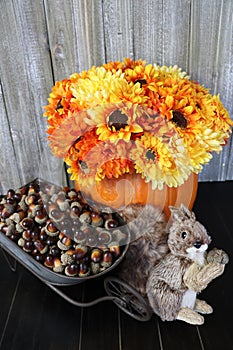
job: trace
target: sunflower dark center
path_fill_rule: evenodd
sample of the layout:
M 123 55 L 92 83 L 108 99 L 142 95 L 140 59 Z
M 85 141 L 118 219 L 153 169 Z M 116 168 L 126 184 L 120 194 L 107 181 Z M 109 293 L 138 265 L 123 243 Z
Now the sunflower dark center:
M 187 120 L 183 114 L 179 111 L 174 111 L 172 112 L 173 116 L 171 120 L 176 126 L 181 128 L 184 129 L 186 128 L 188 124 Z
M 115 110 L 110 114 L 108 122 L 108 126 L 112 129 L 114 127 L 116 131 L 118 131 L 122 128 L 125 128 L 128 124 L 128 117 L 123 113 L 119 110 Z
M 153 151 L 149 150 L 148 149 L 146 153 L 146 157 L 149 161 L 150 160 L 154 161 L 156 158 L 156 157 Z
M 60 99 L 57 104 L 56 109 L 56 111 L 59 109 L 63 108 L 63 105 L 61 103 L 62 100 Z
M 134 84 L 139 83 L 140 84 L 140 88 L 141 87 L 146 84 L 147 84 L 147 81 L 144 79 L 140 79 L 135 81 L 134 80 Z
M 87 173 L 89 170 L 86 162 L 84 161 L 79 160 L 78 162 L 79 164 L 80 169 L 85 173 Z

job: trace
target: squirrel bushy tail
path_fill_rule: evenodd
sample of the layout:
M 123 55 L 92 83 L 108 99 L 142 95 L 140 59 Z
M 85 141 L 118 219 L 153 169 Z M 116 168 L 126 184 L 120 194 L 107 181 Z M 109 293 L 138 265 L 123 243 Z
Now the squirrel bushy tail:
M 127 282 L 144 296 L 146 295 L 146 285 L 149 274 L 153 266 L 154 266 L 169 252 L 167 241 L 168 236 L 167 227 L 167 222 L 165 216 L 160 208 L 150 205 L 142 206 L 144 205 L 131 205 L 127 206 L 121 211 L 121 215 L 127 224 L 129 228 L 131 236 L 131 242 L 125 257 L 120 266 L 119 277 Z

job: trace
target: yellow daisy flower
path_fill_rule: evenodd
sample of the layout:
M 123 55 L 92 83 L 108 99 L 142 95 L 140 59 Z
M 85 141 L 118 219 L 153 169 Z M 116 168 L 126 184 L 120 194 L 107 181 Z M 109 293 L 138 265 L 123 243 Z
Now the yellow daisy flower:
M 135 141 L 135 148 L 131 152 L 131 158 L 134 160 L 136 172 L 141 174 L 146 182 L 152 181 L 152 187 L 162 189 L 165 183 L 170 187 L 176 187 L 184 182 L 191 172 L 190 160 L 183 144 L 180 138 L 174 137 L 174 139 L 163 141 L 162 137 L 146 133 L 140 138 Z M 183 167 L 179 167 L 181 163 Z

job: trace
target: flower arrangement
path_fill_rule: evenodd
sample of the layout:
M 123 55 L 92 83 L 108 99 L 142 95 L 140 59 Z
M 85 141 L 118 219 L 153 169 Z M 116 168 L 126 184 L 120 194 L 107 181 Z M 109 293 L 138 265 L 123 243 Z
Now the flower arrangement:
M 162 189 L 165 184 L 172 188 L 181 185 L 192 172 L 199 173 L 202 169 L 203 165 L 209 162 L 212 156 L 211 152 L 219 152 L 226 143 L 231 133 L 232 122 L 227 111 L 221 102 L 219 96 L 211 95 L 208 89 L 193 81 L 177 66 L 169 67 L 148 64 L 141 60 L 124 59 L 124 62 L 111 62 L 99 67 L 94 66 L 87 71 L 72 74 L 69 79 L 65 79 L 56 83 L 51 92 L 44 114 L 47 118 L 48 124 L 48 137 L 53 153 L 57 156 L 63 158 L 69 167 L 68 171 L 72 179 L 84 186 L 99 182 L 105 178 L 118 178 L 125 174 L 137 173 L 147 182 L 151 182 L 153 189 Z

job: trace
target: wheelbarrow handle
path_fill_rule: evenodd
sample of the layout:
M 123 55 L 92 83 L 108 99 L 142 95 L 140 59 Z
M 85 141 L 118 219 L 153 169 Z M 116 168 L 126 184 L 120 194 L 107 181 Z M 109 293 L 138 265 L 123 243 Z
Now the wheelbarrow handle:
M 120 302 L 121 300 L 120 298 L 113 296 L 107 296 L 101 297 L 89 302 L 84 302 L 78 301 L 70 297 L 58 288 L 55 286 L 46 281 L 43 281 L 44 283 L 56 293 L 68 302 L 75 306 L 82 307 L 90 307 L 102 302 L 107 301 L 116 301 Z

